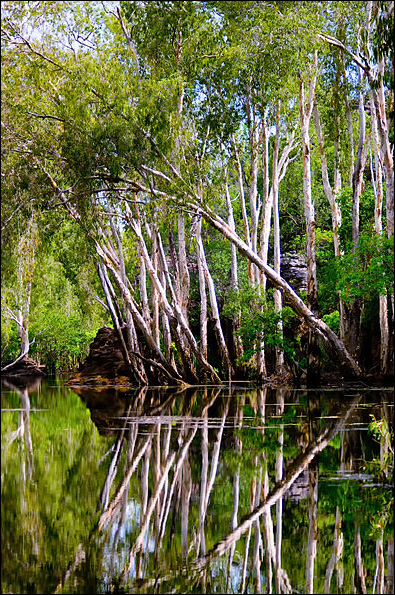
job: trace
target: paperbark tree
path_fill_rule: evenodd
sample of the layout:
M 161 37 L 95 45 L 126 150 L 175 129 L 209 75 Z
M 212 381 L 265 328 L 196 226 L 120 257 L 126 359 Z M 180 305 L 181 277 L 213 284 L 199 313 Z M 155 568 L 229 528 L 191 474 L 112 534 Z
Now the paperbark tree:
M 236 315 L 232 321 L 233 350 L 235 355 L 235 363 L 234 365 L 236 369 L 241 365 L 237 362 L 240 362 L 243 354 L 243 348 L 241 339 L 238 335 L 237 332 L 240 322 L 240 315 Z M 237 252 L 236 247 L 232 244 L 230 244 L 231 254 L 231 287 L 232 291 L 237 291 L 239 288 L 238 269 Z M 235 232 L 235 227 L 234 212 L 228 184 L 228 172 L 225 166 L 225 190 L 226 202 L 228 217 L 228 226 Z
M 222 328 L 215 289 L 214 283 L 208 267 L 201 237 L 201 234 L 196 233 L 196 238 L 199 263 L 203 270 L 205 285 L 208 289 L 215 335 L 217 340 L 218 348 L 225 372 L 230 381 L 234 373 L 233 367 L 231 363 L 228 348 L 226 344 Z
M 273 200 L 273 218 L 274 240 L 273 269 L 280 276 L 281 249 L 280 242 L 280 226 L 279 203 L 279 182 L 278 161 L 279 157 L 280 127 L 280 122 L 279 105 L 277 105 L 276 112 L 276 130 L 273 150 L 272 165 L 272 178 Z M 281 292 L 277 289 L 274 290 L 274 300 L 275 312 L 280 317 L 277 325 L 279 340 L 281 344 L 283 340 L 282 307 L 282 299 Z M 276 346 L 276 373 L 282 375 L 284 371 L 284 355 L 282 346 Z
M 318 295 L 316 269 L 315 224 L 314 202 L 312 198 L 311 175 L 310 137 L 309 130 L 310 122 L 314 106 L 314 99 L 317 75 L 317 66 L 318 54 L 316 49 L 314 54 L 312 68 L 312 73 L 310 77 L 308 91 L 308 98 L 305 98 L 305 85 L 303 79 L 300 80 L 299 101 L 302 142 L 303 160 L 303 178 L 304 210 L 306 225 L 307 280 L 307 300 L 309 308 L 315 313 L 318 314 Z M 307 383 L 313 385 L 319 383 L 320 369 L 320 354 L 316 335 L 309 330 L 307 352 L 308 361 L 307 368 Z
M 383 192 L 382 173 L 381 160 L 380 158 L 376 115 L 372 104 L 371 121 L 375 172 L 375 176 L 373 169 L 372 156 L 370 157 L 371 167 L 372 182 L 375 198 L 375 206 L 374 225 L 376 234 L 381 235 L 383 231 L 382 226 Z M 389 371 L 390 339 L 388 312 L 388 299 L 387 292 L 379 295 L 379 316 L 381 340 L 380 351 L 380 366 L 381 372 L 385 374 Z M 371 104 L 374 102 L 371 99 Z
M 340 364 L 348 374 L 359 376 L 363 373 L 358 364 L 350 355 L 342 342 L 330 328 L 311 311 L 283 278 L 276 274 L 274 270 L 263 262 L 259 256 L 250 249 L 247 245 L 237 234 L 232 231 L 224 221 L 207 207 L 202 209 L 200 205 L 189 203 L 190 208 L 194 208 L 197 212 L 201 212 L 204 218 L 215 228 L 219 231 L 237 247 L 240 253 L 256 264 L 258 268 L 262 271 L 275 287 L 279 289 L 289 302 L 291 308 L 304 319 L 309 327 L 314 332 L 321 338 L 328 353 L 337 358 Z
M 54 195 L 45 198 L 63 207 L 82 226 L 88 242 L 93 242 L 123 305 L 122 317 L 132 337 L 132 321 L 140 341 L 147 350 L 135 356 L 143 362 L 147 354 L 167 370 L 168 379 L 189 375 L 177 372 L 171 360 L 171 345 L 177 341 L 179 357 L 202 358 L 201 351 L 190 333 L 189 312 L 181 293 L 189 284 L 181 281 L 182 269 L 191 265 L 185 259 L 189 217 L 200 214 L 231 242 L 232 284 L 236 280 L 235 247 L 243 253 L 256 282 L 268 278 L 290 301 L 290 305 L 326 343 L 354 374 L 360 374 L 359 366 L 313 311 L 314 294 L 310 282 L 309 309 L 266 263 L 267 225 L 271 206 L 268 151 L 264 145 L 262 207 L 258 195 L 260 167 L 261 132 L 267 146 L 270 128 L 264 118 L 267 106 L 275 104 L 281 96 L 282 106 L 295 100 L 296 69 L 292 51 L 295 47 L 292 36 L 269 48 L 261 31 L 242 27 L 259 21 L 268 30 L 288 24 L 294 32 L 295 19 L 289 12 L 268 14 L 266 5 L 254 4 L 248 14 L 238 13 L 234 5 L 215 6 L 224 19 L 213 20 L 211 9 L 199 11 L 195 3 L 179 2 L 166 5 L 169 10 L 161 13 L 159 3 L 145 3 L 121 6 L 124 13 L 105 12 L 103 24 L 111 24 L 121 36 L 122 42 L 103 26 L 103 35 L 91 46 L 89 63 L 82 59 L 83 54 L 65 49 L 62 55 L 47 37 L 47 46 L 40 47 L 25 37 L 17 22 L 5 22 L 7 49 L 13 56 L 23 58 L 23 74 L 27 82 L 39 81 L 41 94 L 20 98 L 19 109 L 34 113 L 25 130 L 14 117 L 13 142 L 17 152 L 23 151 L 23 164 L 30 163 L 32 176 L 42 184 L 50 168 Z M 125 217 L 126 204 L 134 204 L 138 195 L 140 216 L 133 214 L 139 236 L 144 239 L 147 255 L 140 259 L 140 287 L 134 298 L 137 276 L 125 280 L 120 246 L 108 230 L 111 216 Z M 228 150 L 236 136 L 239 141 L 235 182 L 239 189 L 245 241 L 236 234 L 230 215 L 228 198 L 217 150 L 222 143 Z M 158 263 L 156 259 L 157 238 L 153 233 L 152 212 L 158 228 L 166 223 L 169 237 L 178 237 L 178 216 L 184 217 L 185 231 Z M 314 279 L 311 233 L 314 216 L 311 193 L 306 202 L 308 229 L 310 279 Z M 201 94 L 210 99 L 211 122 L 199 103 Z M 224 52 L 206 54 L 200 60 L 199 45 Z M 135 231 L 124 217 L 120 236 Z M 273 61 L 269 49 L 279 60 L 276 75 L 268 67 Z M 204 160 L 195 158 L 203 142 L 208 145 Z M 52 134 L 43 133 L 42 122 L 54 124 Z M 126 18 L 145 27 L 133 27 L 133 40 Z M 130 53 L 133 61 L 115 59 L 125 51 Z M 98 64 L 104 70 L 109 83 L 103 86 Z M 199 362 L 198 374 L 214 373 Z M 280 148 L 287 144 L 283 126 L 280 132 Z M 226 201 L 228 224 L 217 214 L 225 211 Z M 148 24 L 161 35 L 147 35 Z M 7 110 L 14 110 L 8 88 Z M 258 374 L 264 374 L 263 357 L 259 361 Z M 279 183 L 282 177 L 281 156 L 277 170 Z M 256 344 L 262 355 L 262 337 L 257 337 Z M 262 245 L 256 247 L 260 222 Z M 34 74 L 30 69 L 30 56 L 35 58 Z M 243 163 L 249 163 L 249 170 L 245 180 Z M 165 260 L 174 261 L 167 273 Z M 208 40 L 208 30 L 219 34 Z M 366 67 L 357 56 L 358 63 L 366 74 Z M 285 83 L 279 74 L 290 73 Z M 165 354 L 158 346 L 163 337 Z M 378 93 L 373 99 L 376 107 L 380 100 Z M 71 11 L 83 10 L 83 5 L 77 5 Z M 108 57 L 107 63 L 99 62 L 104 54 Z M 246 185 L 248 189 L 247 205 L 244 196 Z M 154 363 L 146 361 L 147 372 Z M 103 186 L 109 195 L 104 201 Z M 90 23 L 93 33 L 98 24 Z M 279 253 L 276 239 L 276 264 Z M 205 280 L 206 289 L 214 287 Z M 194 132 L 189 134 L 189 123 Z
M 315 103 L 313 110 L 318 143 L 321 161 L 322 178 L 325 194 L 329 203 L 331 211 L 332 227 L 334 250 L 335 257 L 339 260 L 341 253 L 339 230 L 341 223 L 341 211 L 336 197 L 341 187 L 341 178 L 338 169 L 338 160 L 334 160 L 334 167 L 335 171 L 333 188 L 331 185 L 329 179 L 327 158 L 325 153 L 324 140 L 320 119 L 317 103 Z M 344 304 L 339 291 L 340 334 L 340 337 L 344 342 L 345 336 L 344 322 L 345 318 Z
M 39 239 L 39 232 L 34 211 L 28 222 L 26 231 L 22 236 L 18 244 L 18 263 L 16 297 L 16 311 L 14 312 L 10 307 L 5 305 L 5 312 L 8 317 L 16 323 L 17 329 L 17 335 L 20 342 L 20 352 L 17 358 L 12 362 L 2 368 L 1 373 L 5 372 L 9 373 L 16 365 L 24 360 L 28 355 L 30 347 L 35 339 L 31 342 L 29 340 L 29 318 L 32 286 L 36 261 L 36 256 Z

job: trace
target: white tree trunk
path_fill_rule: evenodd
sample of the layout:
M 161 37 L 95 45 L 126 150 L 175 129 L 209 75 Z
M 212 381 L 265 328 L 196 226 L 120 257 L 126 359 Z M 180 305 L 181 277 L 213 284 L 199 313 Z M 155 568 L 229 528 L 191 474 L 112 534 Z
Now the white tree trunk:
M 276 117 L 276 132 L 273 153 L 272 176 L 273 202 L 273 217 L 274 239 L 274 258 L 273 267 L 275 272 L 280 276 L 280 263 L 281 257 L 280 234 L 279 200 L 278 202 L 279 192 L 278 161 L 280 137 L 280 115 L 277 110 Z M 279 290 L 275 288 L 274 295 L 274 301 L 275 311 L 280 317 L 278 324 L 278 329 L 279 341 L 283 341 L 282 304 L 282 296 Z M 282 347 L 276 346 L 276 373 L 282 375 L 284 371 L 284 353 Z M 276 109 L 279 110 L 279 105 Z
M 196 235 L 196 240 L 198 247 L 198 258 L 203 269 L 205 280 L 209 293 L 212 316 L 214 324 L 214 329 L 217 341 L 219 351 L 228 379 L 230 380 L 234 373 L 230 359 L 228 350 L 223 333 L 219 313 L 215 289 L 214 283 L 207 264 L 202 240 L 201 235 Z
M 317 311 L 317 303 L 318 299 L 317 292 L 316 269 L 315 234 L 315 222 L 314 205 L 312 200 L 311 183 L 311 169 L 310 146 L 309 125 L 314 103 L 314 95 L 315 91 L 316 75 L 314 74 L 309 85 L 309 97 L 306 105 L 304 91 L 304 85 L 302 81 L 300 83 L 300 110 L 301 128 L 303 148 L 303 173 L 304 209 L 306 225 L 307 276 L 307 295 L 309 307 L 315 312 Z M 314 68 L 316 68 L 317 58 L 317 52 L 314 53 Z
M 240 253 L 256 264 L 259 269 L 263 272 L 276 288 L 278 288 L 289 302 L 291 308 L 305 320 L 310 329 L 318 335 L 323 341 L 326 349 L 332 357 L 352 375 L 360 376 L 362 372 L 358 364 L 350 355 L 342 342 L 331 329 L 310 310 L 287 282 L 275 273 L 273 269 L 264 263 L 260 257 L 249 248 L 245 242 L 234 232 L 230 228 L 223 220 L 206 206 L 203 210 L 200 205 L 196 205 L 189 203 L 190 208 L 194 208 L 195 212 L 200 212 L 207 221 L 227 238 L 236 245 Z
M 330 593 L 331 580 L 335 567 L 337 570 L 337 592 L 341 591 L 343 584 L 343 572 L 339 565 L 339 563 L 343 556 L 343 534 L 341 528 L 342 519 L 339 508 L 337 505 L 336 510 L 334 537 L 333 552 L 328 564 L 325 576 L 324 591 L 325 595 Z
M 313 67 L 314 71 L 309 83 L 309 96 L 306 104 L 305 100 L 304 89 L 304 84 L 302 80 L 300 82 L 300 93 L 299 100 L 303 157 L 303 178 L 304 210 L 306 225 L 307 280 L 307 299 L 309 308 L 317 315 L 318 309 L 318 297 L 316 273 L 315 226 L 315 219 L 314 206 L 312 198 L 311 179 L 311 168 L 310 145 L 309 126 L 314 104 L 314 99 L 316 80 L 317 58 L 317 50 L 314 54 Z M 315 385 L 318 381 L 320 373 L 319 351 L 316 335 L 309 330 L 308 343 L 307 383 Z
M 263 185 L 261 220 L 260 245 L 260 257 L 266 266 L 268 262 L 268 258 L 269 242 L 271 226 L 271 216 L 273 200 L 273 194 L 270 190 L 269 161 L 269 127 L 265 122 L 263 125 L 263 146 L 262 163 Z M 266 289 L 266 275 L 260 270 L 260 284 L 265 292 Z
M 179 260 L 180 282 L 180 307 L 183 314 L 186 319 L 188 318 L 189 290 L 190 290 L 190 278 L 187 263 L 186 241 L 185 236 L 185 215 L 181 212 L 178 217 L 178 250 Z
M 16 299 L 18 306 L 16 313 L 14 314 L 11 309 L 7 308 L 8 316 L 17 324 L 17 335 L 20 340 L 20 352 L 17 358 L 13 362 L 2 368 L 1 372 L 8 371 L 28 356 L 31 343 L 29 341 L 29 320 L 32 284 L 36 261 L 36 254 L 38 242 L 38 228 L 35 219 L 34 211 L 29 221 L 27 231 L 22 237 L 18 246 L 17 292 Z
M 153 286 L 151 295 L 152 311 L 152 324 L 153 336 L 155 341 L 159 346 L 160 342 L 160 324 L 159 301 L 159 296 L 155 286 Z M 153 236 L 152 258 L 153 266 L 159 276 L 159 261 L 157 239 L 157 235 L 153 230 L 152 236 Z
M 239 155 L 237 146 L 233 135 L 232 138 L 232 144 L 234 149 L 235 155 L 235 159 L 239 192 L 240 200 L 244 229 L 244 235 L 246 244 L 251 248 L 251 240 L 250 229 L 246 206 L 244 188 L 242 169 Z
M 354 540 L 354 587 L 356 593 L 366 594 L 367 592 L 365 581 L 365 571 L 364 566 L 362 560 L 362 549 L 360 531 L 360 527 L 356 525 L 355 529 Z
M 341 252 L 339 230 L 341 223 L 341 211 L 336 199 L 336 195 L 340 188 L 341 180 L 339 174 L 336 174 L 336 167 L 338 160 L 335 161 L 335 174 L 334 187 L 332 188 L 329 181 L 328 168 L 324 145 L 324 139 L 321 126 L 317 104 L 315 102 L 313 112 L 314 114 L 315 124 L 321 160 L 322 181 L 325 193 L 330 206 L 331 212 L 333 239 L 335 257 L 339 259 Z M 345 336 L 345 327 L 344 329 L 345 313 L 344 305 L 340 292 L 338 292 L 340 320 L 340 337 L 344 342 Z
M 306 593 L 310 594 L 314 594 L 314 573 L 315 561 L 317 553 L 317 531 L 318 527 L 317 522 L 318 498 L 318 465 L 315 465 L 315 460 L 309 470 L 309 527 L 306 560 Z
M 196 229 L 197 259 L 199 282 L 200 302 L 200 349 L 203 357 L 207 358 L 207 324 L 208 320 L 207 299 L 206 291 L 205 270 L 203 262 L 201 235 L 201 218 L 198 218 L 195 229 Z
M 382 218 L 383 196 L 382 171 L 379 149 L 379 143 L 376 114 L 374 110 L 373 99 L 371 99 L 371 122 L 373 143 L 375 170 L 375 176 L 374 176 L 372 160 L 371 161 L 371 167 L 372 181 L 375 198 L 375 233 L 379 235 L 382 234 Z M 381 372 L 385 374 L 388 370 L 389 359 L 390 341 L 388 314 L 387 292 L 379 295 L 379 316 L 381 340 L 380 351 L 380 364 Z
M 240 315 L 236 315 L 232 322 L 232 327 L 233 347 L 236 361 L 240 362 L 243 352 L 243 347 L 241 337 L 236 334 L 238 328 L 240 323 Z M 232 291 L 236 291 L 239 289 L 238 276 L 237 250 L 234 244 L 230 243 L 231 255 L 231 287 Z M 233 207 L 229 191 L 227 175 L 227 169 L 226 171 L 226 178 L 225 189 L 228 219 L 228 224 L 231 230 L 235 231 L 235 225 Z
M 257 252 L 258 228 L 258 217 L 259 213 L 258 198 L 258 189 L 257 185 L 258 179 L 258 163 L 259 141 L 259 125 L 254 117 L 250 131 L 250 177 L 249 200 L 250 208 L 251 230 L 251 247 L 254 252 Z M 250 283 L 252 286 L 256 286 L 258 281 L 258 270 L 254 264 L 249 269 Z

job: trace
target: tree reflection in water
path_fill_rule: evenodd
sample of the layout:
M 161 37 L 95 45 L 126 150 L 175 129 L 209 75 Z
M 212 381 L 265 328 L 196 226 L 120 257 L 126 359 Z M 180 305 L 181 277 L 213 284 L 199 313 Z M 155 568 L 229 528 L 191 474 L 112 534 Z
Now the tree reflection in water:
M 350 507 L 344 520 L 344 504 L 338 501 L 331 512 L 332 542 L 327 548 L 324 575 L 317 576 L 318 548 L 321 530 L 319 501 L 320 455 L 338 435 L 340 473 L 361 473 L 360 449 L 362 432 L 350 431 L 350 423 L 362 422 L 363 409 L 358 406 L 362 395 L 322 400 L 322 394 L 311 391 L 297 394 L 287 389 L 270 390 L 265 387 L 251 390 L 233 385 L 225 387 L 196 387 L 172 392 L 146 388 L 125 395 L 108 390 L 74 389 L 87 405 L 100 432 L 112 437 L 112 446 L 97 463 L 108 467 L 97 504 L 97 513 L 88 540 L 78 546 L 74 558 L 63 572 L 56 593 L 85 592 L 82 583 L 86 565 L 92 566 L 99 585 L 96 591 L 145 593 L 194 592 L 258 593 L 331 592 L 335 572 L 337 593 L 346 588 L 343 564 L 345 541 L 344 522 L 350 527 Z M 290 530 L 287 526 L 290 508 L 283 505 L 294 491 L 299 480 L 305 473 L 308 480 L 307 504 L 299 522 L 307 527 L 295 556 L 301 570 L 304 562 L 304 584 L 289 559 Z M 390 592 L 393 584 L 393 539 L 383 524 L 375 537 L 375 568 L 368 582 L 376 593 Z M 22 404 L 19 428 L 8 437 L 7 449 L 18 438 L 24 441 L 29 474 L 33 474 L 33 447 L 29 429 L 29 396 L 27 388 L 7 386 L 20 394 Z M 355 513 L 353 542 L 354 574 L 352 581 L 355 592 L 368 592 L 360 515 Z M 387 435 L 381 441 L 380 459 L 383 474 L 387 473 L 393 451 Z M 375 412 L 391 424 L 390 413 L 383 397 Z M 385 542 L 389 553 L 384 553 Z

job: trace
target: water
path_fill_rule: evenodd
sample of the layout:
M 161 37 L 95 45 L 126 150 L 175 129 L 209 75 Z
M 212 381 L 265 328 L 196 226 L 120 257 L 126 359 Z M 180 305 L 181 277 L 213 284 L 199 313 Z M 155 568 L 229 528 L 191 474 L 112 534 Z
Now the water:
M 355 386 L 342 390 L 257 389 L 246 384 L 218 387 L 201 387 L 184 390 L 154 388 L 124 392 L 104 388 L 71 390 L 58 377 L 28 384 L 3 381 L 1 398 L 2 416 L 1 487 L 2 593 L 310 593 L 393 592 L 393 520 L 393 389 L 368 389 Z

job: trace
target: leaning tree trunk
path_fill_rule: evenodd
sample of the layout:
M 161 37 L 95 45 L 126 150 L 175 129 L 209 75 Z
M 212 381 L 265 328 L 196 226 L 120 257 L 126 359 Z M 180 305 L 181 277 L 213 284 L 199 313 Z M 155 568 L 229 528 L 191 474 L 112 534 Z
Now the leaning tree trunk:
M 250 160 L 250 177 L 251 175 L 249 193 L 250 212 L 251 224 L 251 248 L 257 253 L 258 225 L 258 212 L 259 214 L 257 185 L 258 179 L 258 162 L 259 140 L 259 126 L 253 109 L 250 133 L 250 149 L 251 153 Z M 256 286 L 258 281 L 258 270 L 253 264 L 250 268 L 250 283 L 252 286 Z
M 152 322 L 149 304 L 147 289 L 147 279 L 145 262 L 140 247 L 139 249 L 139 290 L 143 317 L 148 327 L 151 328 L 152 326 Z M 138 206 L 134 201 L 134 212 L 137 225 L 141 228 L 141 218 Z
M 240 203 L 242 215 L 245 241 L 250 248 L 251 246 L 251 238 L 249 221 L 246 206 L 244 189 L 242 168 L 241 165 L 240 158 L 236 143 L 233 134 L 232 137 L 232 145 L 234 150 L 235 156 L 235 163 L 236 167 L 238 184 Z
M 138 343 L 132 315 L 123 299 L 123 315 L 125 320 L 124 324 L 120 313 L 117 321 L 113 319 L 115 325 L 117 323 L 116 329 L 121 342 L 122 350 L 126 349 L 126 355 L 125 362 L 129 365 L 138 384 L 148 384 L 148 377 L 142 361 L 139 357 L 140 353 L 140 349 Z M 128 281 L 125 266 L 122 243 L 119 233 L 111 219 L 111 228 L 117 246 L 120 274 L 123 282 L 127 287 Z M 104 277 L 107 282 L 107 286 L 110 288 L 115 304 L 118 305 L 118 301 L 111 283 L 108 277 L 104 265 L 102 271 Z M 122 329 L 125 325 L 126 337 L 124 337 Z M 155 342 L 159 345 L 159 341 Z
M 234 358 L 236 368 L 240 365 L 241 360 L 243 353 L 243 347 L 241 337 L 236 334 L 240 323 L 240 315 L 236 314 L 232 321 L 232 335 Z M 236 247 L 230 242 L 231 256 L 231 290 L 236 291 L 239 289 L 238 274 L 237 251 Z M 225 192 L 228 217 L 228 224 L 231 230 L 235 231 L 235 224 L 233 207 L 229 191 L 227 175 L 227 169 L 226 172 Z
M 110 272 L 126 306 L 132 314 L 134 322 L 140 331 L 150 352 L 154 355 L 155 360 L 148 360 L 144 358 L 151 365 L 159 367 L 168 377 L 173 382 L 178 383 L 183 380 L 177 369 L 168 362 L 158 346 L 153 339 L 151 331 L 139 311 L 133 297 L 130 292 L 128 287 L 124 284 L 121 276 L 115 264 L 110 259 L 101 245 L 96 240 L 96 250 L 99 256 L 103 261 L 108 271 Z
M 185 234 L 185 215 L 181 212 L 178 217 L 178 240 L 180 283 L 180 304 L 181 310 L 185 318 L 188 319 L 189 290 L 190 286 L 190 280 L 187 262 L 187 258 Z
M 334 358 L 344 370 L 347 375 L 354 376 L 361 376 L 362 372 L 358 364 L 348 352 L 343 343 L 329 327 L 313 313 L 287 282 L 270 267 L 264 263 L 260 257 L 233 231 L 229 227 L 219 216 L 206 206 L 203 208 L 199 205 L 190 202 L 188 206 L 192 209 L 201 214 L 209 223 L 238 248 L 239 252 L 253 262 L 266 276 L 274 286 L 280 290 L 294 312 L 302 317 L 310 329 L 323 341 L 325 348 L 330 356 Z
M 118 312 L 113 300 L 112 292 L 110 291 L 111 283 L 108 277 L 104 264 L 97 261 L 96 264 L 96 269 L 101 283 L 107 306 L 109 312 L 113 323 L 114 329 L 117 333 L 123 357 L 126 365 L 130 367 L 131 372 L 134 372 L 135 379 L 140 384 L 145 384 L 146 376 L 140 373 L 133 369 L 128 347 L 127 346 L 122 331 L 123 323 Z
M 268 258 L 269 242 L 271 226 L 271 215 L 273 200 L 273 192 L 269 190 L 270 183 L 269 174 L 269 134 L 270 128 L 268 124 L 264 121 L 262 125 L 263 146 L 262 155 L 262 173 L 263 179 L 260 239 L 259 253 L 262 260 L 267 266 Z M 258 380 L 263 380 L 267 374 L 264 345 L 263 332 L 260 341 L 260 349 L 258 353 L 257 364 L 257 374 Z M 266 292 L 266 275 L 260 270 L 259 286 L 264 295 Z
M 199 218 L 196 224 L 197 257 L 197 261 L 199 281 L 200 303 L 200 349 L 203 357 L 207 359 L 207 349 L 208 345 L 207 340 L 207 327 L 208 319 L 207 300 L 206 287 L 205 274 L 203 262 L 203 256 L 201 252 L 201 242 L 199 241 L 201 237 L 201 218 Z

